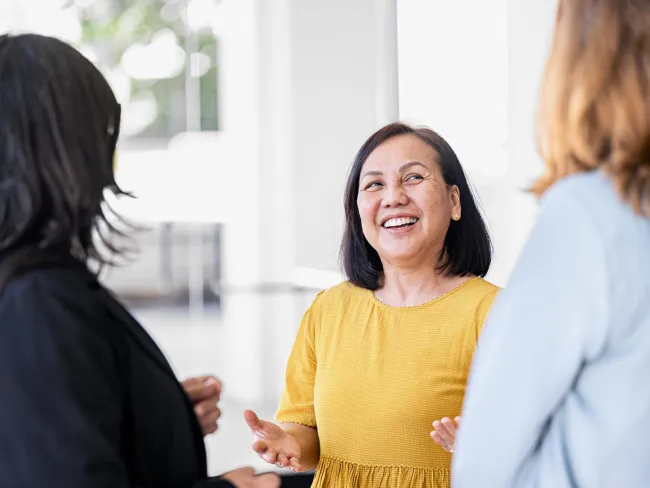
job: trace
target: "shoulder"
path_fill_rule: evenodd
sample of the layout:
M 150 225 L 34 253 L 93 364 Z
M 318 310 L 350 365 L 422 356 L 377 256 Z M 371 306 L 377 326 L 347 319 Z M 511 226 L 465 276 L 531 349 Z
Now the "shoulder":
M 607 198 L 617 197 L 616 190 L 608 177 L 601 171 L 590 171 L 575 174 L 562 178 L 550 187 L 544 194 L 541 201 L 551 200 L 557 198 L 573 198 L 577 200 L 591 196 L 596 191 L 601 193 L 601 199 L 604 195 Z
M 90 330 L 101 327 L 102 319 L 100 299 L 96 291 L 101 289 L 94 276 L 82 267 L 54 266 L 28 270 L 10 281 L 0 295 L 0 321 L 13 329 L 15 333 L 19 333 L 18 329 L 29 330 L 33 333 L 38 333 L 38 329 L 55 327 L 60 330 L 73 328 L 80 323 L 88 324 Z
M 650 261 L 647 256 L 647 249 L 650 233 L 650 220 L 635 213 L 631 205 L 622 199 L 615 185 L 607 175 L 600 170 L 566 177 L 551 187 L 543 196 L 536 225 L 527 244 L 534 252 L 530 262 L 545 249 L 557 261 L 561 261 L 568 269 L 579 270 L 593 274 L 598 273 L 605 281 L 614 282 L 612 276 L 635 272 L 640 263 L 646 267 L 644 274 L 650 267 Z M 604 274 L 612 275 L 606 278 Z
M 480 296 L 495 295 L 500 291 L 500 287 L 483 278 L 478 277 L 472 280 L 469 284 L 471 287 L 471 292 L 475 294 Z
M 468 282 L 465 292 L 465 296 L 471 297 L 472 302 L 475 302 L 477 306 L 490 306 L 499 292 L 501 288 L 482 278 L 476 278 Z
M 315 332 L 323 330 L 331 330 L 339 325 L 349 313 L 355 314 L 366 309 L 370 310 L 369 304 L 370 304 L 371 291 L 356 286 L 347 281 L 322 291 L 318 294 L 305 314 L 302 322 Z
M 319 293 L 314 302 L 314 304 L 322 311 L 336 309 L 347 308 L 352 305 L 361 301 L 365 301 L 372 292 L 368 290 L 358 287 L 347 281 L 345 281 Z
M 44 295 L 48 296 L 52 294 L 63 297 L 68 296 L 78 296 L 93 288 L 99 287 L 96 277 L 80 263 L 72 265 L 65 264 L 36 267 L 23 272 L 9 281 L 0 296 L 0 303 L 12 298 L 20 297 L 24 299 L 35 298 L 40 298 Z
M 469 282 L 465 292 L 467 306 L 473 309 L 474 322 L 479 333 L 501 288 L 482 278 L 477 278 Z
M 551 214 L 558 219 L 575 221 L 579 219 L 585 225 L 589 225 L 594 228 L 600 227 L 604 223 L 619 224 L 635 217 L 633 210 L 627 203 L 622 200 L 610 178 L 600 170 L 567 176 L 556 183 L 543 195 L 540 204 L 540 211 L 541 215 Z

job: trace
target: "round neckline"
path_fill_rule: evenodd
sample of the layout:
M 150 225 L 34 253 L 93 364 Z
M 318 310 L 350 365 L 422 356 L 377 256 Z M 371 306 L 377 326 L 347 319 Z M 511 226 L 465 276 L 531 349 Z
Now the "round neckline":
M 376 296 L 374 290 L 367 290 L 370 292 L 371 298 L 377 305 L 390 310 L 409 310 L 423 308 L 435 304 L 463 289 L 468 285 L 476 280 L 480 280 L 483 278 L 476 276 L 462 283 L 451 290 L 439 296 L 420 304 L 405 306 L 395 306 L 384 303 Z

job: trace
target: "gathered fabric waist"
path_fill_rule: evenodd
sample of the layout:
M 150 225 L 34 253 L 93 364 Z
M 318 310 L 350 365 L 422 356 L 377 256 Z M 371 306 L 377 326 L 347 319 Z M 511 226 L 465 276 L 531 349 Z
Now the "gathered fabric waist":
M 313 488 L 401 488 L 405 487 L 440 488 L 450 488 L 450 468 L 429 468 L 405 465 L 369 465 L 354 463 L 327 456 L 321 456 L 314 479 Z

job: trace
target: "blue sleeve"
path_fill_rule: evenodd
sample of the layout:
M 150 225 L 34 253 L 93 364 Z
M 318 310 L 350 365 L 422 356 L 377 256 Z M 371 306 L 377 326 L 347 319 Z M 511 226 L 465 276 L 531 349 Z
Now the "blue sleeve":
M 454 488 L 536 486 L 535 471 L 536 457 L 547 423 L 578 375 L 584 360 L 605 336 L 607 305 L 605 252 L 589 214 L 561 183 L 547 193 L 536 224 L 520 257 L 506 289 L 499 294 L 489 315 L 472 366 L 452 470 Z

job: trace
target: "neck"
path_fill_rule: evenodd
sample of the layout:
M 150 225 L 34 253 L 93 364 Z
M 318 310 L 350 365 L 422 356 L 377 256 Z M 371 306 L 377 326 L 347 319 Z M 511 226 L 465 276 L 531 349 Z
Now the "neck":
M 435 265 L 412 267 L 394 266 L 388 263 L 384 263 L 383 284 L 375 293 L 378 299 L 384 303 L 394 306 L 412 306 L 425 303 L 449 292 L 472 277 L 447 276 L 437 271 Z

